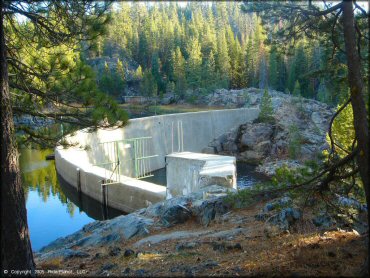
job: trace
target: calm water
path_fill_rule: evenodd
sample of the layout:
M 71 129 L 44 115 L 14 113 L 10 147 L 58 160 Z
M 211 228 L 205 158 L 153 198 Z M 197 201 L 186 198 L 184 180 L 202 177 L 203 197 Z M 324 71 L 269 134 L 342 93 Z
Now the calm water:
M 104 210 L 99 202 L 83 194 L 78 194 L 75 188 L 68 184 L 56 173 L 54 161 L 45 161 L 47 155 L 52 153 L 54 150 L 45 150 L 23 149 L 20 152 L 20 164 L 22 176 L 22 180 L 26 198 L 26 202 L 28 221 L 32 246 L 35 252 L 52 241 L 60 237 L 68 235 L 80 229 L 85 225 L 96 220 L 109 219 L 125 213 L 111 208 Z M 237 163 L 237 182 L 239 188 L 250 186 L 264 178 L 254 172 L 254 167 L 243 163 Z M 166 172 L 164 168 L 154 172 L 154 176 L 143 180 L 162 185 L 166 185 Z
M 20 152 L 20 163 L 23 187 L 25 192 L 28 223 L 32 247 L 35 252 L 52 241 L 60 237 L 68 235 L 80 229 L 86 224 L 98 219 L 112 218 L 122 213 L 110 208 L 104 214 L 104 211 L 98 202 L 84 195 L 78 196 L 77 191 L 72 187 L 64 182 L 56 173 L 54 161 L 45 161 L 47 155 L 52 153 L 52 150 L 44 150 L 22 149 Z

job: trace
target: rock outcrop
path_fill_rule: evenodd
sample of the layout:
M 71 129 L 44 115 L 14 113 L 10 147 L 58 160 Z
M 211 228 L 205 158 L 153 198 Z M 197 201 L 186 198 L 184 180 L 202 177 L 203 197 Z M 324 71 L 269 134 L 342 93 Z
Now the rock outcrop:
M 66 237 L 60 238 L 54 241 L 35 254 L 39 261 L 43 261 L 55 258 L 61 258 L 66 259 L 74 257 L 84 257 L 89 256 L 85 251 L 91 247 L 112 246 L 118 242 L 127 241 L 135 237 L 144 237 L 143 241 L 153 231 L 185 222 L 191 218 L 195 218 L 200 223 L 206 226 L 215 218 L 223 215 L 229 211 L 231 207 L 224 199 L 229 191 L 234 191 L 236 190 L 215 185 L 204 187 L 201 191 L 185 196 L 178 197 L 154 204 L 146 208 L 139 210 L 127 215 L 119 216 L 110 220 L 102 221 L 96 221 L 86 225 L 80 230 Z M 116 249 L 113 253 L 117 253 Z
M 260 122 L 247 123 L 237 128 L 235 128 L 213 140 L 203 151 L 209 153 L 216 153 L 236 156 L 238 160 L 259 165 L 257 170 L 269 176 L 273 175 L 276 169 L 284 165 L 295 167 L 299 167 L 302 163 L 308 160 L 315 160 L 328 146 L 325 139 L 329 125 L 330 119 L 335 111 L 326 104 L 313 100 L 296 97 L 272 90 L 269 92 L 274 112 L 273 116 L 274 120 L 270 123 Z M 211 105 L 222 105 L 234 107 L 259 107 L 264 90 L 252 88 L 247 89 L 226 91 L 224 90 L 217 90 L 214 94 L 203 97 L 203 101 Z

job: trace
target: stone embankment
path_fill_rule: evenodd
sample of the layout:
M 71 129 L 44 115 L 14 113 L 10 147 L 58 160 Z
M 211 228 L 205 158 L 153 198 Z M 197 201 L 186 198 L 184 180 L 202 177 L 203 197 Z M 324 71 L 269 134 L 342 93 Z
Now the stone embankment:
M 329 125 L 330 119 L 335 111 L 326 104 L 314 100 L 296 97 L 275 91 L 269 91 L 274 112 L 273 116 L 274 120 L 273 123 L 267 123 L 255 121 L 252 123 L 246 123 L 236 128 L 232 129 L 211 142 L 203 151 L 207 153 L 215 153 L 231 155 L 235 155 L 238 160 L 255 164 L 259 164 L 257 170 L 269 176 L 273 175 L 276 169 L 285 164 L 291 168 L 299 167 L 304 162 L 310 160 L 316 160 L 328 146 L 326 139 L 326 135 Z M 220 90 L 211 95 L 204 97 L 200 102 L 206 102 L 210 105 L 223 105 L 233 107 L 239 106 L 248 107 L 258 107 L 261 103 L 261 99 L 263 94 L 263 90 L 252 88 L 241 90 L 232 90 L 228 91 Z
M 202 226 L 207 226 L 212 220 L 225 214 L 230 210 L 230 205 L 223 201 L 228 192 L 235 191 L 234 189 L 213 185 L 204 188 L 200 191 L 185 196 L 173 198 L 168 200 L 151 205 L 127 215 L 123 215 L 110 220 L 102 221 L 96 221 L 85 226 L 79 231 L 66 237 L 58 239 L 41 249 L 36 255 L 39 261 L 49 260 L 55 258 L 67 258 L 88 256 L 86 249 L 96 247 L 115 244 L 115 243 L 129 240 L 135 237 L 144 237 L 134 245 L 139 246 L 145 243 L 154 243 L 169 239 L 165 236 L 148 236 L 154 231 L 179 224 L 195 218 Z M 196 234 L 186 232 L 182 232 L 169 235 L 170 238 L 190 238 L 196 236 Z M 211 233 L 204 231 L 204 233 Z

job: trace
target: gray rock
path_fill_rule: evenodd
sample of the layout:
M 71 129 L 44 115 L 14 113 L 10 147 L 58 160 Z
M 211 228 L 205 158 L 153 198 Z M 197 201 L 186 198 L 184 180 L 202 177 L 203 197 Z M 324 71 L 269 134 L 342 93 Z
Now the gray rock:
M 263 209 L 263 212 L 268 212 L 280 207 L 280 208 L 285 207 L 292 204 L 292 199 L 290 197 L 286 196 L 280 199 L 273 202 L 267 203 Z
M 254 95 L 250 94 L 249 96 L 249 100 L 248 103 L 250 106 L 254 106 L 258 104 L 260 100 L 260 96 L 258 95 Z
M 165 211 L 161 217 L 161 220 L 164 225 L 168 227 L 177 224 L 186 222 L 192 215 L 191 211 L 186 207 L 182 205 L 175 205 L 177 206 L 170 207 Z
M 197 216 L 198 221 L 203 225 L 208 226 L 209 223 L 214 219 L 215 219 L 216 215 L 222 215 L 229 211 L 230 209 L 230 205 L 225 203 L 221 198 L 212 198 L 214 199 L 204 200 L 199 200 L 193 203 L 192 208 L 191 208 L 194 215 Z
M 96 221 L 85 226 L 79 231 L 66 237 L 58 239 L 42 249 L 35 255 L 42 261 L 51 258 L 59 257 L 68 258 L 74 256 L 89 256 L 80 249 L 88 248 L 94 246 L 114 246 L 113 244 L 119 241 L 131 239 L 136 236 L 143 236 L 149 234 L 149 228 L 156 229 L 161 228 L 160 222 L 166 225 L 173 225 L 178 223 L 182 223 L 194 215 L 201 222 L 207 225 L 213 219 L 218 215 L 224 215 L 229 209 L 229 205 L 225 204 L 224 199 L 226 195 L 225 193 L 234 190 L 215 185 L 211 185 L 203 188 L 199 191 L 188 195 L 174 198 L 155 204 L 127 215 L 123 215 L 106 221 Z M 178 239 L 193 237 L 205 234 L 210 234 L 212 231 L 204 231 L 193 233 L 185 231 L 176 234 L 147 237 L 142 239 L 140 244 L 166 240 L 171 238 Z M 117 248 L 112 248 L 110 254 L 112 256 L 119 255 L 121 251 Z M 155 223 L 154 219 L 161 219 Z M 203 199 L 204 195 L 208 198 Z
M 301 214 L 300 210 L 299 210 L 295 208 L 284 208 L 276 215 L 270 218 L 269 222 L 274 225 L 278 226 L 281 230 L 289 230 L 290 226 L 295 222 L 300 219 L 302 215 Z
M 150 232 L 146 229 L 154 223 L 153 219 L 146 218 L 137 216 L 132 214 L 131 214 L 124 216 L 126 217 L 121 219 L 123 220 L 117 223 L 122 229 L 122 233 L 125 239 L 129 239 L 137 235 L 145 235 L 149 233 Z
M 136 249 L 137 248 L 145 244 L 155 245 L 164 241 L 171 240 L 178 240 L 198 237 L 202 235 L 207 235 L 212 233 L 212 231 L 208 230 L 203 230 L 201 231 L 196 231 L 192 232 L 186 231 L 179 231 L 168 233 L 160 234 L 149 236 L 138 241 L 133 245 Z
M 267 140 L 265 141 L 263 141 L 257 144 L 254 148 L 254 150 L 258 153 L 262 153 L 263 155 L 267 155 L 269 152 L 271 148 L 271 141 Z
M 275 209 L 275 204 L 273 203 L 267 203 L 264 208 L 263 211 L 266 212 L 273 211 L 271 210 Z
M 252 148 L 257 144 L 263 141 L 270 141 L 271 137 L 273 133 L 273 127 L 271 124 L 265 123 L 257 123 L 253 124 L 251 123 L 247 123 L 243 129 L 244 132 L 241 138 L 240 142 L 242 147 Z
M 359 210 L 360 211 L 367 211 L 367 206 L 362 204 L 358 201 L 352 198 L 350 198 L 342 196 L 336 195 L 338 202 L 339 205 L 344 207 L 355 208 Z
M 240 157 L 239 155 L 240 160 L 253 164 L 257 164 L 262 161 L 265 157 L 265 156 L 263 153 L 257 152 L 253 150 L 250 150 L 240 153 Z
M 238 151 L 238 148 L 235 142 L 233 141 L 228 141 L 224 143 L 222 143 L 222 150 L 228 152 L 232 152 L 230 153 Z
M 317 125 L 321 126 L 322 121 L 322 117 L 321 113 L 317 112 L 313 112 L 312 114 L 311 112 L 311 120 Z
M 131 249 L 126 249 L 124 253 L 124 257 L 128 257 L 133 255 L 136 253 Z
M 323 213 L 321 213 L 313 218 L 312 220 L 315 226 L 316 225 L 317 227 L 328 228 L 329 228 L 336 224 L 336 222 L 330 215 Z
M 275 110 L 279 109 L 282 105 L 283 101 L 281 97 L 272 97 L 271 100 L 273 109 Z
M 299 161 L 293 160 L 276 160 L 278 161 L 273 161 L 265 162 L 261 165 L 257 166 L 255 170 L 258 172 L 260 172 L 268 176 L 272 176 L 275 175 L 277 169 L 282 167 L 285 166 L 291 169 L 297 169 L 302 167 L 303 166 L 297 162 Z
M 115 243 L 123 238 L 127 240 L 135 236 L 144 235 L 149 232 L 147 228 L 154 223 L 153 219 L 143 217 L 133 214 L 123 215 L 107 221 L 97 221 L 85 226 L 83 229 L 69 236 L 59 239 L 40 250 L 40 253 L 46 254 L 50 252 L 58 251 L 62 248 L 83 247 L 96 246 L 109 245 Z
M 177 231 L 169 233 L 160 234 L 149 236 L 138 241 L 133 245 L 136 249 L 143 245 L 153 245 L 169 240 L 181 240 L 191 238 L 207 237 L 212 238 L 216 238 L 225 239 L 242 234 L 246 234 L 247 230 L 242 228 L 235 228 L 233 229 L 216 232 L 213 230 L 188 231 Z
M 214 149 L 215 153 L 218 153 L 222 151 L 222 147 L 221 142 L 217 139 L 214 140 L 208 144 L 208 146 Z
M 39 258 L 40 260 L 41 261 L 59 258 L 65 259 L 76 258 L 76 257 L 83 258 L 91 256 L 87 253 L 82 251 L 70 249 L 68 248 L 64 248 L 45 253 L 40 254 Z

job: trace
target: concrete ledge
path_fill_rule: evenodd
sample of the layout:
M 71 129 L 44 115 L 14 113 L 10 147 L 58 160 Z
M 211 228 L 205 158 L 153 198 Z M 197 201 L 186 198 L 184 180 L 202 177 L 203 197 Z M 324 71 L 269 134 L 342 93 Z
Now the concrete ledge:
M 107 205 L 125 212 L 132 212 L 136 210 L 164 200 L 166 196 L 166 187 L 131 178 L 120 175 L 120 183 L 109 185 L 107 185 Z M 57 171 L 68 183 L 77 188 L 80 186 L 81 192 L 101 202 L 102 198 L 101 183 L 105 176 L 104 169 L 90 164 L 78 165 L 71 162 L 73 161 L 70 156 L 77 157 L 81 155 L 81 151 L 68 149 L 68 152 L 64 151 L 60 146 L 55 151 L 55 158 Z
M 182 125 L 183 135 L 183 151 L 200 152 L 211 141 L 232 128 L 254 120 L 259 115 L 259 109 L 253 108 L 243 108 L 239 109 L 218 110 L 164 115 L 133 119 L 129 121 L 129 125 L 123 128 L 100 130 L 90 133 L 85 130 L 81 130 L 64 138 L 71 143 L 77 143 L 77 147 L 65 149 L 58 146 L 55 150 L 55 162 L 58 173 L 70 184 L 76 188 L 81 187 L 81 192 L 101 202 L 101 182 L 105 177 L 103 169 L 92 165 L 108 160 L 110 154 L 98 143 L 132 138 L 150 136 L 152 137 L 152 142 L 147 154 L 157 154 L 158 158 L 152 158 L 149 171 L 153 171 L 165 167 L 165 155 L 181 150 L 181 137 L 178 129 Z M 166 187 L 130 178 L 133 174 L 134 170 L 132 166 L 122 163 L 121 171 L 120 184 L 108 185 L 108 205 L 112 207 L 126 212 L 130 212 L 166 199 Z M 120 157 L 127 155 L 127 149 L 119 148 Z

